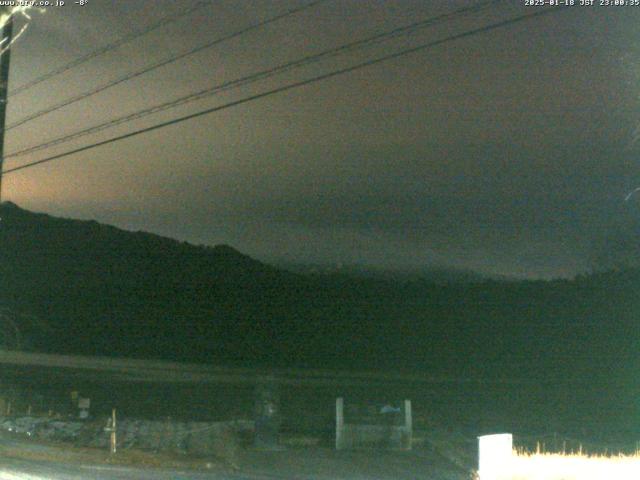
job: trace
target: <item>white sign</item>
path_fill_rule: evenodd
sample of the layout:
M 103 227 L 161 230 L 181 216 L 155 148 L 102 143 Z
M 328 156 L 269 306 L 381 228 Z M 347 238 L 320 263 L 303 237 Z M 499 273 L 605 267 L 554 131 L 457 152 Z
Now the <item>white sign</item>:
M 512 434 L 495 434 L 478 437 L 479 455 L 478 467 L 480 480 L 497 480 L 503 478 L 510 471 L 513 452 L 513 443 Z

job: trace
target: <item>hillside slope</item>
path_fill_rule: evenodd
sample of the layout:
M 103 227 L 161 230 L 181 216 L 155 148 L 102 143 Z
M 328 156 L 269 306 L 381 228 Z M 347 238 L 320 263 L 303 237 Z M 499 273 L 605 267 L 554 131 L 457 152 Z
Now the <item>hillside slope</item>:
M 133 233 L 92 222 L 68 220 L 27 212 L 10 203 L 1 206 L 0 249 L 0 299 L 7 309 L 34 315 L 50 327 L 27 331 L 35 348 L 48 352 L 127 356 L 215 363 L 399 369 L 471 376 L 549 376 L 607 374 L 629 367 L 623 359 L 637 359 L 640 271 L 606 273 L 569 281 L 510 282 L 488 281 L 472 283 L 436 284 L 422 280 L 397 282 L 381 279 L 359 278 L 348 275 L 298 275 L 279 270 L 252 259 L 227 246 L 199 247 L 145 233 Z
M 258 296 L 282 289 L 292 276 L 254 260 L 227 246 L 199 247 L 142 232 L 132 233 L 91 221 L 66 220 L 26 211 L 6 202 L 0 209 L 0 298 L 5 305 L 18 311 L 31 313 L 45 319 L 54 331 L 39 340 L 47 350 L 80 353 L 121 354 L 162 357 L 201 355 L 193 344 L 207 352 L 206 343 L 220 333 L 216 325 L 240 304 Z M 174 344 L 186 341 L 193 343 L 182 348 Z

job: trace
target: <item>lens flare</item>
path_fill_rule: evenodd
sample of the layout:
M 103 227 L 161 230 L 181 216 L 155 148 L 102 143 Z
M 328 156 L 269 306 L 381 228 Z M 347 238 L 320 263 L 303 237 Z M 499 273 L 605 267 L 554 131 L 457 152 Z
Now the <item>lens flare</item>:
M 17 16 L 21 16 L 27 20 L 26 22 L 16 34 L 14 34 L 12 39 L 9 43 L 7 38 L 0 39 L 0 55 L 6 52 L 24 33 L 27 29 L 31 20 L 31 16 L 27 13 L 31 10 L 36 10 L 42 12 L 42 9 L 36 9 L 34 7 L 26 6 L 14 6 L 12 7 L 5 7 L 4 12 L 0 16 L 0 28 L 3 28 L 9 21 Z

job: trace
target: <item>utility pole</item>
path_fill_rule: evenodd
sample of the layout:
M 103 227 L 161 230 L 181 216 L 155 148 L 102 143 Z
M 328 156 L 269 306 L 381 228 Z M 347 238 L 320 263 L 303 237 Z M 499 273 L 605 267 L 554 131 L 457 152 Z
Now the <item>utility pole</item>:
M 8 93 L 9 71 L 11 49 L 10 47 L 13 35 L 13 18 L 11 15 L 2 28 L 1 34 L 2 42 L 0 45 L 0 50 L 4 48 L 4 52 L 0 56 L 0 205 L 2 202 L 2 180 L 4 164 L 4 144 Z M 0 14 L 8 15 L 11 7 L 2 7 Z

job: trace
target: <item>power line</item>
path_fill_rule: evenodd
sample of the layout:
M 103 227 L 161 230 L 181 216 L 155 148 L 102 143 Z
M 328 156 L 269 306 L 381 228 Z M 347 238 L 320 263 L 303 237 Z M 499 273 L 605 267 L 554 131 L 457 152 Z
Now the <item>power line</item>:
M 205 98 L 227 90 L 233 89 L 260 81 L 282 73 L 349 52 L 383 42 L 392 38 L 423 28 L 473 12 L 480 11 L 500 2 L 502 0 L 488 0 L 477 4 L 396 28 L 392 30 L 380 33 L 355 41 L 292 61 L 237 79 L 219 84 L 165 103 L 160 104 L 69 134 L 48 141 L 34 146 L 10 153 L 4 157 L 9 158 L 20 156 L 74 140 L 119 125 L 143 118 L 149 115 L 157 113 Z
M 134 40 L 162 27 L 169 25 L 206 6 L 212 5 L 210 1 L 201 1 L 190 7 L 176 14 L 168 15 L 164 17 L 157 22 L 140 31 L 134 32 L 124 36 L 111 43 L 75 59 L 64 65 L 50 71 L 12 90 L 9 95 L 10 97 L 18 95 L 35 86 L 43 82 L 68 71 L 93 59 L 116 49 Z
M 423 44 L 359 63 L 354 65 L 323 74 L 304 80 L 291 83 L 218 106 L 197 112 L 141 129 L 55 155 L 6 170 L 2 173 L 7 174 L 33 167 L 92 149 L 173 125 L 195 118 L 213 113 L 240 105 L 276 94 L 318 82 L 380 63 L 412 54 L 429 48 L 515 24 L 530 19 L 565 10 L 567 6 L 560 6 L 530 13 L 446 37 L 442 39 Z
M 114 80 L 99 86 L 91 90 L 54 105 L 38 111 L 23 118 L 7 126 L 5 130 L 9 130 L 25 124 L 35 119 L 63 108 L 95 95 L 120 84 L 136 78 L 159 68 L 170 64 L 204 50 L 232 39 L 290 16 L 313 7 L 329 0 L 316 0 L 303 6 L 292 9 L 262 21 L 254 23 L 242 29 L 193 48 L 185 52 L 165 59 L 133 72 L 129 73 Z

